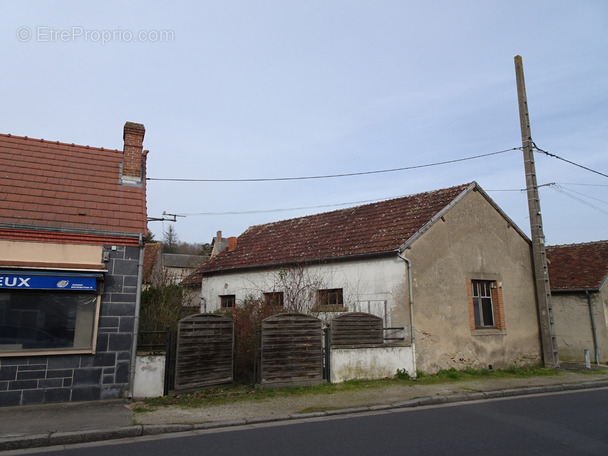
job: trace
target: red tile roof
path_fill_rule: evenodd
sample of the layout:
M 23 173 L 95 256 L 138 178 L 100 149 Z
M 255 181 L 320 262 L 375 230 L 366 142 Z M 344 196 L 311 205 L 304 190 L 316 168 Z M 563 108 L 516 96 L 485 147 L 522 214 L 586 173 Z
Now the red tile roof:
M 549 263 L 549 278 L 551 289 L 555 291 L 576 290 L 599 290 L 608 278 L 608 241 L 599 241 L 586 243 L 565 245 L 548 246 L 546 250 Z
M 143 275 L 143 283 L 147 284 L 151 283 L 156 263 L 161 246 L 161 243 L 146 243 L 145 246 L 144 256 Z
M 34 229 L 52 232 L 62 231 L 94 234 L 105 233 L 125 233 L 132 235 L 146 232 L 146 211 L 145 186 L 129 186 L 119 184 L 119 166 L 123 160 L 123 151 L 99 148 L 0 134 L 0 230 L 25 230 Z
M 225 250 L 208 261 L 187 279 L 188 283 L 203 274 L 225 270 L 339 258 L 349 256 L 394 252 L 429 222 L 442 210 L 464 192 L 477 187 L 477 183 L 472 183 L 361 206 L 251 227 L 239 236 L 235 250 Z

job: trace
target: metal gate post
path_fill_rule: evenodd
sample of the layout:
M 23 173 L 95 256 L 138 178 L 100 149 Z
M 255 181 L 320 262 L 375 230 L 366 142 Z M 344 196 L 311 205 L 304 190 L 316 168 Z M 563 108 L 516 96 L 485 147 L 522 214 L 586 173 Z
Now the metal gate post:
M 331 361 L 330 338 L 330 327 L 326 327 L 323 331 L 324 335 L 324 365 L 323 378 L 329 382 L 331 381 L 331 369 L 330 365 Z
M 169 327 L 167 327 L 165 333 L 165 369 L 164 382 L 163 395 L 165 396 L 169 395 L 169 391 L 174 389 L 176 344 L 176 332 L 171 331 Z

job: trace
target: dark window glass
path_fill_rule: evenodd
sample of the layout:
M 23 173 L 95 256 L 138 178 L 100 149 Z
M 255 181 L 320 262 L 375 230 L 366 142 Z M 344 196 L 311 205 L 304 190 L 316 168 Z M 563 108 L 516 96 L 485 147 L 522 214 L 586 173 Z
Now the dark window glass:
M 472 281 L 473 295 L 473 300 L 475 323 L 476 327 L 480 328 L 485 327 L 493 327 L 494 323 L 493 306 L 491 292 L 494 281 Z
M 318 302 L 319 306 L 324 307 L 339 307 L 343 306 L 343 293 L 342 289 L 328 289 L 324 290 L 318 290 Z
M 224 308 L 234 308 L 235 306 L 235 295 L 223 295 L 225 296 L 220 296 L 221 300 L 221 307 Z
M 92 348 L 92 341 L 96 308 L 97 295 L 93 293 L 60 292 L 0 291 L 0 351 L 36 350 L 57 349 L 83 349 Z

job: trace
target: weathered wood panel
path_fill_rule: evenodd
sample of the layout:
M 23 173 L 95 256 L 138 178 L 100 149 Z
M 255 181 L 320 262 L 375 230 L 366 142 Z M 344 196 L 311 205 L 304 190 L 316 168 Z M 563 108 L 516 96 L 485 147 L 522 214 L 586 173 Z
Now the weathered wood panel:
M 383 344 L 383 322 L 382 318 L 366 313 L 355 313 L 344 314 L 333 319 L 330 324 L 330 342 L 332 346 L 357 345 Z
M 178 329 L 175 386 L 175 391 L 188 391 L 220 384 L 233 382 L 234 325 L 233 321 L 223 316 L 212 314 L 198 314 L 186 318 L 180 321 Z
M 322 350 L 322 325 L 320 320 L 311 316 L 300 314 L 289 313 L 269 317 L 262 322 L 261 363 L 261 387 L 275 387 L 305 385 L 315 385 L 323 382 Z

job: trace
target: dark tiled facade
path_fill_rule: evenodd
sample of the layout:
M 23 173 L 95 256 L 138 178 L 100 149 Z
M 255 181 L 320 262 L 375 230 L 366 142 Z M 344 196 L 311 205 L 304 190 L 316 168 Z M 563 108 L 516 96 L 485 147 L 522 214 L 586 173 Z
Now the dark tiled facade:
M 106 265 L 108 271 L 104 278 L 104 289 L 101 301 L 96 353 L 88 355 L 65 355 L 10 357 L 0 358 L 0 406 L 11 406 L 47 403 L 84 401 L 125 397 L 128 392 L 131 354 L 135 316 L 135 307 L 138 279 L 137 274 L 140 249 L 134 246 L 104 246 L 109 255 L 109 260 Z

